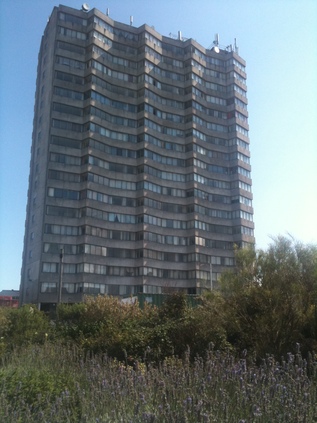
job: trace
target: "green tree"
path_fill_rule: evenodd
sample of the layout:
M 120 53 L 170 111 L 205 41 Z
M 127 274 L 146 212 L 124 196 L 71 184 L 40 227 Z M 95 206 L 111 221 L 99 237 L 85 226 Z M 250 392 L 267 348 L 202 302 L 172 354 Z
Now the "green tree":
M 224 296 L 231 295 L 243 289 L 250 288 L 254 286 L 258 286 L 260 281 L 261 275 L 261 270 L 259 266 L 258 260 L 262 253 L 263 252 L 257 252 L 254 248 L 249 248 L 241 249 L 235 246 L 235 264 L 234 271 L 228 271 L 224 272 L 220 280 L 220 290 Z
M 305 246 L 288 237 L 279 237 L 273 240 L 267 251 L 236 250 L 237 267 L 234 272 L 224 274 L 221 280 L 221 292 L 226 299 L 227 315 L 227 328 L 228 340 L 240 349 L 246 349 L 254 351 L 258 358 L 270 353 L 280 356 L 293 349 L 297 342 L 301 343 L 304 352 L 317 347 L 316 341 L 316 322 L 315 317 L 316 304 L 315 300 L 316 296 L 317 255 L 315 246 Z

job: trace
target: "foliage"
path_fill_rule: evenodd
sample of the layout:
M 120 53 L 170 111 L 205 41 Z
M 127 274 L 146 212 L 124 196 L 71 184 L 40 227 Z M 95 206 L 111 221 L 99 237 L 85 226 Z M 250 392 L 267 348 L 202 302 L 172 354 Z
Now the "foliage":
M 159 318 L 164 321 L 170 319 L 177 320 L 185 316 L 188 307 L 185 294 L 181 293 L 175 293 L 170 295 L 163 303 L 159 310 Z
M 87 297 L 83 303 L 70 305 L 62 304 L 58 307 L 56 325 L 52 326 L 47 317 L 33 306 L 27 305 L 19 309 L 0 309 L 0 356 L 17 346 L 42 343 L 55 336 L 61 340 L 73 343 L 87 353 L 105 353 L 130 365 L 137 362 L 157 363 L 170 356 L 184 357 L 189 347 L 192 361 L 212 344 L 218 349 L 241 352 L 246 349 L 259 361 L 268 354 L 273 354 L 277 357 L 285 356 L 298 341 L 301 345 L 303 353 L 306 357 L 309 351 L 317 351 L 317 247 L 301 245 L 290 238 L 278 237 L 266 251 L 236 249 L 236 266 L 233 272 L 226 272 L 221 278 L 219 290 L 209 291 L 198 300 L 195 307 L 190 306 L 184 295 L 180 293 L 167 296 L 163 305 L 159 308 L 146 304 L 141 308 L 138 303 L 123 304 L 119 299 L 107 296 Z
M 105 352 L 110 356 L 129 363 L 142 360 L 146 358 L 147 362 L 157 362 L 170 355 L 184 356 L 189 347 L 192 352 L 192 357 L 199 355 L 202 350 L 206 349 L 211 342 L 218 348 L 227 348 L 226 335 L 219 312 L 221 306 L 221 298 L 217 296 L 211 301 L 202 301 L 201 305 L 194 308 L 188 305 L 186 298 L 183 294 L 177 293 L 169 296 L 160 308 L 153 307 L 147 304 L 141 309 L 137 303 L 131 304 L 123 304 L 117 299 L 109 297 L 87 297 L 84 304 L 71 306 L 61 305 L 58 310 L 57 332 L 64 338 L 75 341 L 77 345 L 95 353 L 100 352 Z
M 0 307 L 0 337 L 4 337 L 8 329 L 9 321 L 8 316 L 10 309 L 6 307 Z
M 111 356 L 116 357 L 121 360 L 126 359 L 128 354 L 133 359 L 143 355 L 150 342 L 151 330 L 157 321 L 157 309 L 146 306 L 142 311 L 137 303 L 129 304 L 122 304 L 118 298 L 103 296 L 96 297 L 86 297 L 84 304 L 68 306 L 66 305 L 59 306 L 58 313 L 57 330 L 62 336 L 73 340 L 87 351 L 98 352 L 106 352 Z
M 295 355 L 289 353 L 285 360 L 278 362 L 271 356 L 267 356 L 257 367 L 252 361 L 248 364 L 245 355 L 236 358 L 233 354 L 210 349 L 204 352 L 204 357 L 197 357 L 192 364 L 189 350 L 182 360 L 173 356 L 164 360 L 157 366 L 127 366 L 102 354 L 92 355 L 84 359 L 80 349 L 70 346 L 47 342 L 35 347 L 29 346 L 22 350 L 15 351 L 3 361 L 0 370 L 0 420 L 9 423 L 33 423 L 38 422 L 63 423 L 105 423 L 126 422 L 137 423 L 148 422 L 163 423 L 260 422 L 312 422 L 317 420 L 316 398 L 317 394 L 317 359 L 309 355 L 308 360 L 303 359 L 298 349 Z
M 4 307 L 0 307 L 0 359 L 3 354 L 4 354 L 6 349 L 5 336 L 8 330 L 9 321 L 8 316 L 8 308 Z
M 146 304 L 141 308 L 138 303 L 124 304 L 112 297 L 87 297 L 83 303 L 70 305 L 61 304 L 58 308 L 56 322 L 52 323 L 45 314 L 30 304 L 18 309 L 0 308 L 0 420 L 9 423 L 46 421 L 51 423 L 144 422 L 270 422 L 305 422 L 316 421 L 317 377 L 317 247 L 301 245 L 290 238 L 278 237 L 267 250 L 236 250 L 236 269 L 222 276 L 219 290 L 209 291 L 192 308 L 181 293 L 168 296 L 160 308 Z M 290 354 L 296 344 L 296 354 Z
M 46 341 L 48 337 L 52 337 L 53 330 L 48 319 L 45 314 L 41 312 L 33 305 L 26 305 L 18 309 L 4 308 L 0 308 L 0 328 L 2 352 L 9 351 L 16 346 L 22 346 L 27 344 L 42 343 Z M 1 348 L 0 350 L 0 358 L 1 356 Z
M 207 297 L 201 298 L 200 304 L 195 307 L 191 307 L 183 300 L 184 296 L 181 294 L 177 294 L 170 299 L 170 304 L 163 305 L 160 315 L 164 314 L 166 317 L 166 308 L 170 311 L 170 305 L 177 302 L 178 307 L 175 307 L 176 312 L 168 314 L 169 318 L 166 320 L 165 327 L 167 327 L 167 336 L 173 349 L 173 354 L 183 358 L 189 348 L 192 360 L 196 356 L 200 355 L 201 351 L 205 351 L 211 343 L 218 349 L 227 349 L 229 345 L 226 340 L 226 335 L 223 323 L 223 315 L 221 311 L 222 307 L 222 297 L 213 292 Z
M 304 246 L 289 238 L 278 237 L 267 251 L 236 250 L 237 268 L 234 272 L 224 274 L 221 281 L 221 292 L 226 300 L 225 305 L 227 312 L 226 330 L 229 342 L 242 351 L 244 349 L 253 350 L 259 359 L 269 353 L 273 354 L 279 357 L 286 354 L 297 341 L 301 343 L 305 354 L 317 348 L 317 316 L 316 312 L 317 302 L 317 250 L 315 246 Z
M 4 358 L 0 372 L 0 379 L 6 388 L 6 397 L 11 402 L 23 400 L 29 406 L 38 407 L 43 405 L 47 399 L 46 397 L 53 399 L 67 389 L 67 385 L 72 382 L 68 377 L 65 365 L 61 360 L 61 356 L 58 344 L 53 345 L 46 343 L 43 347 L 37 346 L 29 346 L 22 348 L 16 348 L 12 354 Z M 72 359 L 71 349 L 63 351 L 64 359 Z

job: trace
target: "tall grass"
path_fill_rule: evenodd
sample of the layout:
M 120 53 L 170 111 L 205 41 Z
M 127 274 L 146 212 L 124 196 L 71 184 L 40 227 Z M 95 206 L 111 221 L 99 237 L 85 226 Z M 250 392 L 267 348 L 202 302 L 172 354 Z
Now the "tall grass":
M 132 367 L 103 355 L 87 355 L 73 345 L 47 342 L 40 346 L 31 346 L 16 350 L 2 359 L 0 370 L 0 421 L 8 423 L 110 423 L 121 422 L 128 423 L 155 422 L 196 423 L 227 422 L 232 423 L 271 422 L 317 422 L 317 360 L 311 356 L 304 360 L 298 350 L 296 354 L 290 354 L 279 362 L 269 355 L 259 366 L 247 357 L 236 358 L 230 353 L 207 350 L 203 357 L 197 357 L 192 363 L 188 352 L 183 360 L 171 356 L 154 367 L 147 361 L 146 355 L 141 363 L 135 363 Z

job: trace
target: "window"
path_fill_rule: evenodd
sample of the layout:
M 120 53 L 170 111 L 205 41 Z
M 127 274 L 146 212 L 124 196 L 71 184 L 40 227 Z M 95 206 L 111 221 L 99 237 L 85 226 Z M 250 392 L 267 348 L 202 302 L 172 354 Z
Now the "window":
M 78 91 L 70 90 L 66 88 L 56 87 L 54 89 L 54 94 L 59 96 L 62 97 L 70 98 L 74 100 L 84 100 L 84 94 Z
M 61 129 L 69 131 L 79 132 L 83 132 L 83 125 L 76 123 L 72 122 L 53 119 L 52 122 L 52 126 L 55 128 Z
M 58 56 L 56 58 L 56 63 L 60 65 L 66 66 L 69 68 L 71 68 L 83 70 L 85 69 L 85 63 L 80 61 L 64 57 Z
M 88 39 L 88 35 L 86 33 L 69 29 L 69 28 L 62 27 L 58 27 L 58 32 L 62 35 L 71 38 L 76 38 L 82 40 L 86 40 Z
M 83 111 L 81 108 L 75 107 L 72 106 L 59 103 L 53 103 L 53 110 L 57 112 L 65 114 L 69 114 L 77 116 L 81 116 L 83 115 Z
M 43 263 L 42 267 L 42 271 L 45 273 L 57 273 L 58 271 L 58 263 Z
M 58 19 L 62 21 L 71 23 L 72 24 L 84 26 L 87 26 L 87 20 L 73 15 L 61 12 L 60 12 L 58 16 Z
M 68 190 L 66 190 L 58 188 L 48 188 L 48 197 L 61 198 L 73 200 L 79 200 L 80 194 L 78 191 Z
M 56 283 L 48 282 L 41 284 L 41 293 L 56 293 L 57 291 Z

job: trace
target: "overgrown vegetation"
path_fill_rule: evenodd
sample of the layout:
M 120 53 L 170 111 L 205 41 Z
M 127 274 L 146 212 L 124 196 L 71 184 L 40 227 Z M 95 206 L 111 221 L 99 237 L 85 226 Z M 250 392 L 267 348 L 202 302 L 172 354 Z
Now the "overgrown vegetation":
M 138 304 L 122 304 L 118 299 L 110 297 L 88 297 L 84 303 L 59 306 L 57 320 L 52 323 L 47 316 L 30 305 L 17 309 L 0 309 L 0 421 L 11 422 L 178 422 L 317 422 L 317 247 L 299 244 L 288 238 L 279 238 L 265 251 L 238 250 L 236 254 L 237 268 L 223 275 L 219 288 L 202 296 L 196 307 L 190 307 L 182 294 L 171 295 L 160 308 L 146 305 L 141 309 Z
M 84 357 L 81 350 L 74 347 L 57 342 L 36 346 L 29 346 L 22 350 L 17 350 L 3 361 L 0 373 L 0 420 L 7 423 L 47 422 L 54 423 L 130 422 L 135 423 L 147 422 L 174 423 L 189 422 L 195 423 L 204 422 L 241 422 L 315 422 L 317 418 L 316 400 L 317 396 L 317 364 L 310 355 L 305 361 L 300 353 L 290 354 L 278 363 L 271 355 L 265 358 L 259 366 L 247 361 L 246 357 L 236 358 L 231 353 L 215 351 L 211 348 L 192 362 L 188 350 L 182 360 L 175 357 L 166 358 L 157 366 L 140 363 L 131 368 L 103 354 L 92 355 Z

